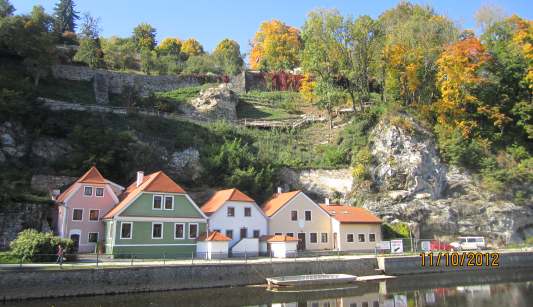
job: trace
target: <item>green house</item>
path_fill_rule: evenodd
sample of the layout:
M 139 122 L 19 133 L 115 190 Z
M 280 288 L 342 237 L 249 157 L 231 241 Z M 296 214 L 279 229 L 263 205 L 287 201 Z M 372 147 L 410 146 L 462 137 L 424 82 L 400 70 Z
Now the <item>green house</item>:
M 155 258 L 165 257 L 170 258 L 191 257 L 196 251 L 197 238 L 207 230 L 207 218 L 185 191 L 164 173 L 161 171 L 145 176 L 143 172 L 138 172 L 136 181 L 127 188 L 120 202 L 103 218 L 105 226 L 105 252 L 116 257 Z

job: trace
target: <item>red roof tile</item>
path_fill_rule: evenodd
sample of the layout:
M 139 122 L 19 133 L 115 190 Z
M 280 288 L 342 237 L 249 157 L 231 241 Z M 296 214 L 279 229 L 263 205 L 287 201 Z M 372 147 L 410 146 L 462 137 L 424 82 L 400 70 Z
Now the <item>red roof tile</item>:
M 302 191 L 296 190 L 298 191 L 294 191 L 283 193 L 277 193 L 273 195 L 271 199 L 270 199 L 264 204 L 262 208 L 265 214 L 266 215 L 270 217 L 280 209 L 287 203 L 292 199 L 299 193 Z
M 262 236 L 260 240 L 270 242 L 268 243 L 277 242 L 290 242 L 299 241 L 298 239 L 291 236 L 283 235 L 268 235 L 266 236 Z
M 217 231 L 212 231 L 214 232 L 210 232 L 208 236 L 206 233 L 204 233 L 197 239 L 200 241 L 231 241 L 231 239 L 223 234 Z
M 144 176 L 143 181 L 141 185 L 137 186 L 136 182 L 132 183 L 126 190 L 121 201 L 111 210 L 103 218 L 111 218 L 120 211 L 124 208 L 138 195 L 142 192 L 150 192 L 173 193 L 186 193 L 184 189 L 182 188 L 171 179 L 162 171 L 157 172 L 149 175 Z
M 226 201 L 249 202 L 254 202 L 254 200 L 242 192 L 237 189 L 233 188 L 234 189 L 229 189 L 217 191 L 202 207 L 201 209 L 204 213 L 209 215 L 215 213 Z
M 336 204 L 329 205 L 321 204 L 320 206 L 330 214 L 333 218 L 342 223 L 366 223 L 377 224 L 382 223 L 382 220 L 373 214 L 369 211 L 363 208 L 344 205 L 340 205 Z

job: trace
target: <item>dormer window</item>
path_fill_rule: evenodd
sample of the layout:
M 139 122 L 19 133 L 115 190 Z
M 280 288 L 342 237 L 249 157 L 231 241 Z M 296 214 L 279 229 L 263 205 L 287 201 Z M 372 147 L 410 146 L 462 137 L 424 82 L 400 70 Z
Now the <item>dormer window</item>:
M 103 197 L 104 195 L 104 188 L 100 187 L 96 187 L 98 188 L 95 188 L 95 196 L 99 197 Z
M 93 192 L 93 187 L 89 186 L 85 186 L 84 189 L 84 196 L 92 196 Z

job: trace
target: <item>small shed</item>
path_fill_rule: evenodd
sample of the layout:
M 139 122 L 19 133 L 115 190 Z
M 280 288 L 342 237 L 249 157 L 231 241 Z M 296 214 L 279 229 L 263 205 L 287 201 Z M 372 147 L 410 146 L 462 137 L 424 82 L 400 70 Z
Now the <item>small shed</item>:
M 271 235 L 261 237 L 261 242 L 260 244 L 261 252 L 269 256 L 276 258 L 281 258 L 294 257 L 297 253 L 297 249 L 298 239 L 290 236 L 284 235 Z
M 197 244 L 197 256 L 207 259 L 215 259 L 226 258 L 228 257 L 229 243 L 231 240 L 230 238 L 217 231 L 212 232 L 203 234 L 199 237 Z

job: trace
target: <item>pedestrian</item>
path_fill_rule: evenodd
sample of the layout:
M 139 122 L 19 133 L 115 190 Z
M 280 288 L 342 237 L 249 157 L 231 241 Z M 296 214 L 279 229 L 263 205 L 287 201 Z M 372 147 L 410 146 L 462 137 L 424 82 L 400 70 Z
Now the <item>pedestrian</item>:
M 56 263 L 58 263 L 62 269 L 62 267 L 64 256 L 64 251 L 63 247 L 59 244 L 58 246 L 57 257 Z

